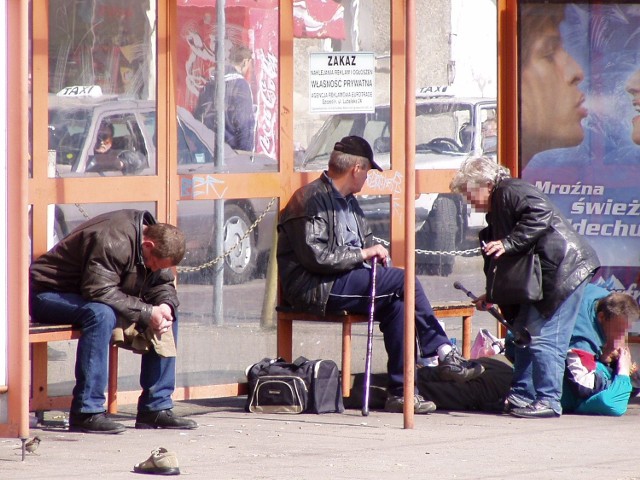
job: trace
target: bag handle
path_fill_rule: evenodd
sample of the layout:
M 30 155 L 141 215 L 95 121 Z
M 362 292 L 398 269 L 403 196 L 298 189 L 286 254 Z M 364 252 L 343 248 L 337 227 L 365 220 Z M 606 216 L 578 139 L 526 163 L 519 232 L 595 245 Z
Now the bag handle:
M 292 362 L 293 364 L 294 365 L 299 368 L 310 360 L 303 356 L 300 356 Z

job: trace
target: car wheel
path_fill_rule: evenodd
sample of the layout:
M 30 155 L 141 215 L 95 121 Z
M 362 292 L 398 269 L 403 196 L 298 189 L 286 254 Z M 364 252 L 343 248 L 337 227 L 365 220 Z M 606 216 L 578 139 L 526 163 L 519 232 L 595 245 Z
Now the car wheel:
M 458 209 L 453 199 L 443 196 L 438 196 L 434 202 L 432 209 L 429 213 L 428 218 L 428 232 L 426 240 L 426 249 L 430 251 L 435 251 L 450 252 L 456 249 Z M 428 275 L 448 276 L 452 273 L 455 261 L 455 256 L 447 254 L 427 254 L 425 270 Z
M 233 285 L 247 282 L 254 277 L 256 269 L 257 258 L 256 252 L 255 237 L 253 232 L 243 239 L 242 238 L 251 226 L 252 222 L 247 213 L 239 206 L 235 204 L 225 204 L 224 211 L 225 215 L 224 234 L 223 240 L 224 248 L 224 252 L 228 251 L 241 239 L 239 246 L 234 249 L 225 257 L 224 279 L 226 285 Z

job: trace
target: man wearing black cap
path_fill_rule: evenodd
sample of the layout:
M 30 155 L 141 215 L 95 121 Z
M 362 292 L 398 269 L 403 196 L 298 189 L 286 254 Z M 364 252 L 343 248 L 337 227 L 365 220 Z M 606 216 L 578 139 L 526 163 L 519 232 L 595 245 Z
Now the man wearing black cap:
M 278 226 L 278 240 L 277 257 L 283 300 L 297 308 L 324 315 L 328 311 L 347 310 L 356 313 L 369 313 L 370 262 L 375 256 L 384 267 L 377 272 L 375 320 L 379 322 L 388 356 L 388 398 L 385 407 L 387 411 L 402 412 L 404 407 L 403 389 L 404 373 L 404 269 L 386 267 L 389 253 L 384 246 L 372 242 L 373 234 L 354 195 L 361 190 L 372 168 L 382 171 L 381 167 L 375 162 L 372 149 L 366 140 L 357 136 L 349 136 L 336 143 L 330 157 L 328 169 L 316 180 L 296 191 L 283 211 Z M 463 360 L 452 346 L 436 317 L 420 284 L 416 281 L 416 332 L 421 357 L 439 356 L 441 375 L 455 381 L 467 381 L 480 375 L 484 369 L 481 365 Z M 428 413 L 435 410 L 435 403 L 426 401 L 416 393 L 414 397 L 414 413 Z

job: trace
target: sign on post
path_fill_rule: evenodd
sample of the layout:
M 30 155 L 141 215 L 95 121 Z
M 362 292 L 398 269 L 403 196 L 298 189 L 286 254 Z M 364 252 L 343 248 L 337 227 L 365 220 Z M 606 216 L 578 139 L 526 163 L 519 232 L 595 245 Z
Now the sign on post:
M 325 52 L 321 53 L 311 53 L 309 59 L 309 113 L 322 113 L 326 114 L 345 113 L 372 113 L 375 109 L 375 58 L 374 53 L 366 52 Z

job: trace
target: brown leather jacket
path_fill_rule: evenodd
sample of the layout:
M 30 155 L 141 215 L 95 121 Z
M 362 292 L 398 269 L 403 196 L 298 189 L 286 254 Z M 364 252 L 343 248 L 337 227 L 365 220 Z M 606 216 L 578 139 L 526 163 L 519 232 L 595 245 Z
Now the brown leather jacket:
M 46 253 L 33 262 L 30 268 L 30 288 L 32 292 L 53 291 L 78 293 L 88 300 L 104 303 L 112 307 L 120 318 L 148 326 L 153 306 L 165 303 L 172 307 L 174 314 L 179 304 L 172 272 L 168 269 L 152 272 L 144 266 L 141 247 L 143 226 L 157 223 L 148 211 L 128 210 L 119 210 L 94 217 L 78 227 Z

